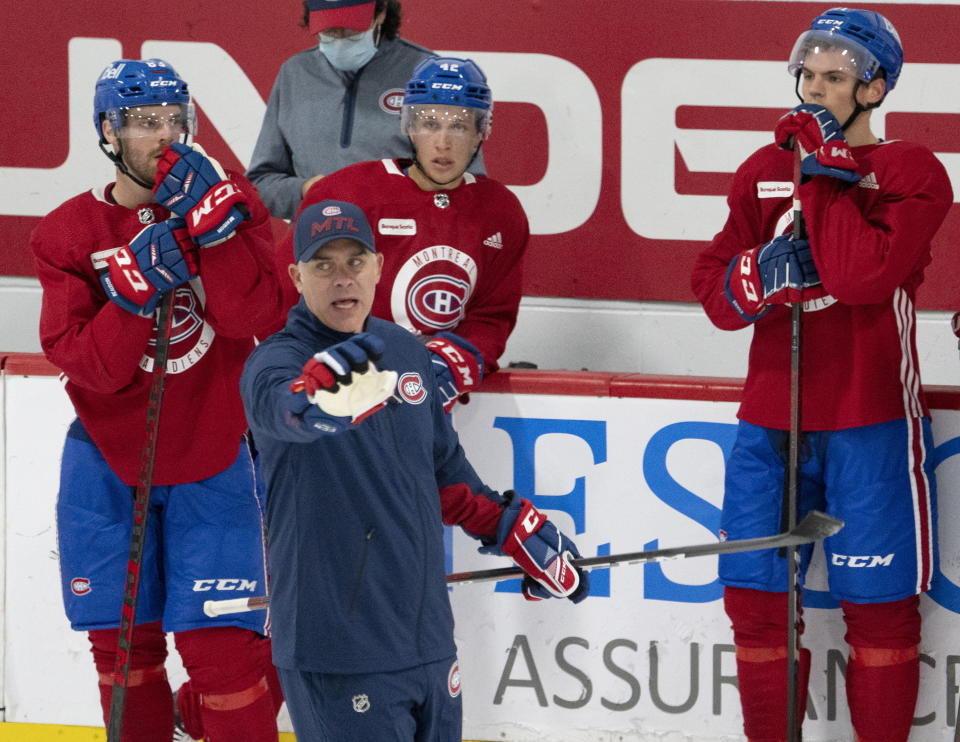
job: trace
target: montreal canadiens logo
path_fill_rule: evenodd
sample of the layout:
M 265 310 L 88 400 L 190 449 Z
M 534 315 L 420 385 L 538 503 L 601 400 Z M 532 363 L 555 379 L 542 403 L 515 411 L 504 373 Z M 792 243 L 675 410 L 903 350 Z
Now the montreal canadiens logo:
M 478 269 L 477 263 L 469 253 L 448 245 L 435 245 L 420 250 L 408 257 L 396 273 L 390 295 L 392 320 L 405 328 L 429 334 L 454 327 L 460 322 L 477 283 Z
M 466 299 L 470 292 L 471 286 L 467 280 L 448 275 L 431 275 L 423 278 L 412 284 L 407 297 L 409 315 L 417 324 L 439 329 L 445 329 L 453 327 L 459 323 L 463 316 Z
M 421 376 L 415 372 L 407 372 L 400 376 L 397 385 L 398 391 L 403 399 L 412 404 L 420 404 L 427 398 L 427 392 L 423 384 Z
M 379 106 L 384 112 L 398 116 L 401 111 L 404 95 L 404 89 L 394 88 L 396 89 L 390 89 L 381 94 L 379 101 Z
M 200 361 L 209 349 L 215 337 L 214 329 L 204 320 L 204 312 L 200 299 L 188 284 L 176 289 L 172 318 L 170 348 L 167 365 L 167 373 L 176 374 L 184 372 Z M 149 342 L 148 350 L 141 359 L 140 368 L 150 373 L 153 369 L 156 339 L 156 334 Z
M 459 668 L 458 662 L 454 661 L 448 673 L 448 690 L 451 697 L 456 697 L 460 695 L 461 691 L 461 674 Z
M 90 579 L 77 577 L 71 580 L 70 585 L 71 590 L 74 594 L 79 596 L 87 594 L 91 592 Z

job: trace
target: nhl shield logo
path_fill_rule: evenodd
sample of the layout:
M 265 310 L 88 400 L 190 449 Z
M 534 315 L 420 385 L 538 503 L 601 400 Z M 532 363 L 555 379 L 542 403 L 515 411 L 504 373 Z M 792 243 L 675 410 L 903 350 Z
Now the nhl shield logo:
M 420 404 L 427 398 L 427 392 L 423 384 L 422 378 L 417 372 L 407 372 L 400 376 L 397 386 L 399 393 L 404 400 L 412 404 Z
M 141 207 L 138 211 L 138 218 L 141 224 L 148 225 L 155 221 L 155 215 L 153 210 L 147 207 Z
M 358 694 L 353 696 L 352 701 L 352 706 L 355 712 L 360 713 L 364 713 L 369 710 L 371 706 L 369 698 L 367 694 Z

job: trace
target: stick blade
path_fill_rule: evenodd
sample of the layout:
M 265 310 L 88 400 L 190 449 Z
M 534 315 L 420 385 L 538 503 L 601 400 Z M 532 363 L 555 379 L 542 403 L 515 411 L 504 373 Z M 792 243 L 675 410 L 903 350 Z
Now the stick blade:
M 824 539 L 836 533 L 844 527 L 844 521 L 817 510 L 809 512 L 791 532 L 791 535 L 801 538 L 805 541 L 816 541 Z

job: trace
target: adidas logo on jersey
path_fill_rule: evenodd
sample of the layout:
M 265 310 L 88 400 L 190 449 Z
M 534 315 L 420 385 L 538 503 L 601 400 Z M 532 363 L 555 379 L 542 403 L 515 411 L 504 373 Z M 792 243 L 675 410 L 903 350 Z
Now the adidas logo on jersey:
M 503 246 L 502 236 L 499 232 L 483 240 L 483 244 L 490 247 L 497 249 L 501 249 Z
M 879 186 L 875 172 L 871 171 L 870 173 L 864 176 L 858 183 L 859 187 L 871 189 L 879 189 Z

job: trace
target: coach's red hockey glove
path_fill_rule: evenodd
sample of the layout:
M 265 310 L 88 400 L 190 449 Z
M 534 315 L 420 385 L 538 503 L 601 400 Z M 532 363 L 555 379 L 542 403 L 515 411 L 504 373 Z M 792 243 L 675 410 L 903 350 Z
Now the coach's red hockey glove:
M 191 146 L 175 141 L 165 149 L 158 164 L 154 185 L 156 200 L 176 214 L 186 219 L 190 236 L 202 247 L 211 247 L 232 237 L 237 227 L 249 215 L 246 211 L 246 197 L 227 176 L 216 160 L 207 156 L 198 144 Z
M 730 262 L 726 276 L 725 295 L 743 319 L 750 322 L 757 320 L 774 304 L 782 304 L 819 298 L 825 295 L 807 240 L 796 240 L 792 234 L 780 236 L 763 245 L 742 252 Z
M 526 573 L 522 585 L 523 594 L 527 600 L 536 601 L 551 597 L 568 598 L 576 604 L 589 595 L 589 578 L 587 573 L 576 568 L 571 561 L 581 556 L 572 540 L 560 533 L 553 524 L 526 499 L 519 498 L 511 491 L 504 493 L 508 500 L 498 524 L 496 546 L 481 547 L 480 551 L 486 553 L 498 553 L 509 556 Z
M 482 378 L 483 362 L 480 352 L 471 342 L 462 337 L 451 332 L 441 332 L 429 337 L 425 346 L 433 353 L 432 360 L 435 377 L 443 400 L 444 410 L 449 413 L 458 399 L 478 387 Z
M 136 235 L 127 246 L 119 248 L 107 261 L 107 270 L 100 275 L 101 284 L 111 300 L 131 313 L 147 316 L 153 313 L 163 294 L 198 275 L 198 265 L 195 246 L 189 237 L 183 219 L 172 218 L 163 222 L 147 226 Z
M 386 405 L 396 386 L 397 374 L 393 371 L 378 371 L 372 361 L 380 358 L 385 349 L 383 341 L 377 336 L 367 333 L 360 333 L 315 355 L 304 364 L 301 375 L 290 384 L 291 396 L 287 399 L 289 409 L 311 427 L 322 432 L 339 432 L 357 424 Z
M 775 127 L 775 142 L 782 148 L 791 150 L 799 145 L 801 156 L 801 174 L 808 177 L 824 175 L 852 183 L 858 182 L 862 177 L 857 172 L 857 163 L 845 138 L 839 122 L 827 108 L 819 104 L 803 103 L 782 116 Z

